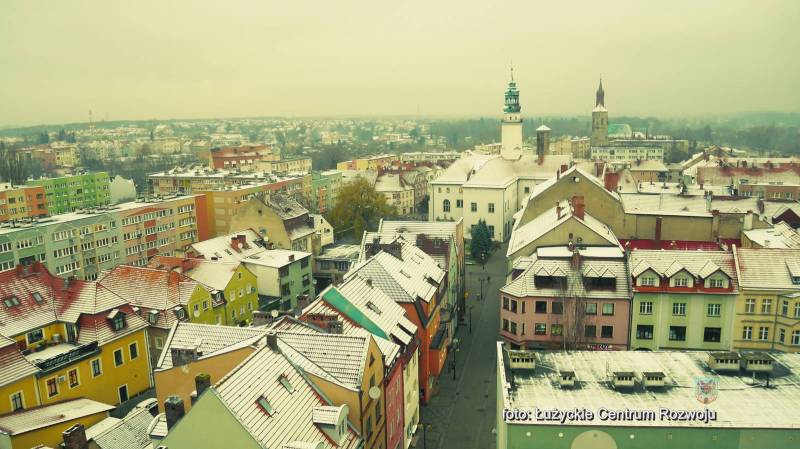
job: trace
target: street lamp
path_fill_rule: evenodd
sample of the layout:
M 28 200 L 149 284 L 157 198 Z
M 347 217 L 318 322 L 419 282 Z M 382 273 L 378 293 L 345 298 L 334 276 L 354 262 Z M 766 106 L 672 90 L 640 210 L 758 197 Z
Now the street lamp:
M 459 348 L 459 344 L 460 342 L 458 338 L 454 338 L 451 345 L 453 354 L 453 362 L 452 366 L 453 374 L 453 380 L 456 380 L 456 353 L 458 352 Z

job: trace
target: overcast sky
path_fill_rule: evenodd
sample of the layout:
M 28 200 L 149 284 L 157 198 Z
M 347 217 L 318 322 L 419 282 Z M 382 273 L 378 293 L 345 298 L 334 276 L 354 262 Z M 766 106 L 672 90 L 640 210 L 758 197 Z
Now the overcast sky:
M 0 126 L 86 121 L 90 107 L 98 120 L 251 116 L 500 115 L 510 60 L 514 64 L 524 115 L 588 113 L 593 106 L 598 76 L 603 75 L 607 105 L 612 115 L 628 114 L 665 116 L 771 110 L 798 111 L 800 102 L 800 0 L 587 0 L 583 1 L 419 0 L 224 0 L 0 0 Z

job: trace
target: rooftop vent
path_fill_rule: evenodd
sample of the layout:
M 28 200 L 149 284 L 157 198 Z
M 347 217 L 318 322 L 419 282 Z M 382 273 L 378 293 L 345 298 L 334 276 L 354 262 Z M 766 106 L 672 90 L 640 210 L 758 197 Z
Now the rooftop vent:
M 559 384 L 561 388 L 571 388 L 575 386 L 576 376 L 574 371 L 562 370 L 559 373 Z
M 774 368 L 774 359 L 767 353 L 757 352 L 743 354 L 742 358 L 744 361 L 744 367 L 747 372 L 756 373 L 772 373 Z
M 533 370 L 535 367 L 535 356 L 533 352 L 522 350 L 509 350 L 508 352 L 510 364 L 511 369 L 520 369 Z
M 709 359 L 708 363 L 710 368 L 718 372 L 738 372 L 740 369 L 740 360 L 741 358 L 739 354 L 735 352 L 715 352 L 709 354 Z
M 665 374 L 660 371 L 650 371 L 648 372 L 642 372 L 641 380 L 644 386 L 648 388 L 663 387 L 665 386 Z
M 635 385 L 635 376 L 633 372 L 629 371 L 616 371 L 612 373 L 612 384 L 615 389 L 624 388 L 633 388 Z

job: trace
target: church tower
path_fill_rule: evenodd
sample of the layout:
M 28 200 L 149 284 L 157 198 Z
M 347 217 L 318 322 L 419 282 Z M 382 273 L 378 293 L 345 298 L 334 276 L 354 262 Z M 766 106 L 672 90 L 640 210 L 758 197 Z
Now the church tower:
M 511 79 L 505 92 L 504 115 L 501 127 L 501 156 L 508 159 L 512 159 L 518 156 L 522 150 L 523 142 L 522 120 L 520 115 L 519 92 L 513 76 L 513 66 L 511 69 Z
M 601 77 L 598 89 L 596 93 L 596 105 L 592 112 L 592 123 L 591 146 L 602 146 L 608 144 L 608 112 L 604 105 L 604 93 Z

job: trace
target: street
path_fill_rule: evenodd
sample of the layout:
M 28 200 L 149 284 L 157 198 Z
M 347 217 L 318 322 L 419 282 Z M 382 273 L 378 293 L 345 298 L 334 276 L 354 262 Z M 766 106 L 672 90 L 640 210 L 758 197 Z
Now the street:
M 466 287 L 469 294 L 466 303 L 465 322 L 459 326 L 455 336 L 460 342 L 458 351 L 448 355 L 447 367 L 440 376 L 438 394 L 431 399 L 430 403 L 422 408 L 422 422 L 428 425 L 426 439 L 427 449 L 489 449 L 495 447 L 495 439 L 492 431 L 495 426 L 496 406 L 496 372 L 495 353 L 499 330 L 499 314 L 498 291 L 505 283 L 506 267 L 506 244 L 492 252 L 484 269 L 480 264 L 466 266 Z M 457 379 L 453 380 L 453 373 L 449 368 L 455 354 Z M 481 279 L 483 279 L 483 289 L 484 297 L 480 299 Z M 471 313 L 472 329 L 470 333 L 470 309 Z M 421 440 L 416 447 L 424 447 Z

